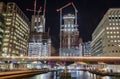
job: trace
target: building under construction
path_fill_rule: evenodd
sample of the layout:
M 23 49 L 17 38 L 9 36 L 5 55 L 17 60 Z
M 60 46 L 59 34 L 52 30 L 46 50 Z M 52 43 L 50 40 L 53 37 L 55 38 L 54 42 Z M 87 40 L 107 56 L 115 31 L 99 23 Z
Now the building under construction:
M 64 21 L 64 25 L 62 25 L 61 30 L 61 38 L 60 36 L 61 40 L 61 43 L 60 41 L 61 45 L 60 52 L 60 56 L 81 56 L 82 54 L 82 46 L 80 42 L 79 36 L 79 32 L 77 28 L 77 24 L 76 26 L 74 23 L 75 16 L 73 14 L 69 14 L 67 15 L 66 15 L 63 17 Z
M 41 14 L 43 15 L 40 14 L 41 10 L 37 10 L 39 11 L 34 10 L 30 10 L 30 11 L 35 11 L 37 12 L 37 14 L 34 12 L 34 16 L 33 14 L 31 22 L 32 23 L 31 26 L 31 30 L 29 44 L 28 55 L 31 56 L 51 56 L 51 40 L 49 36 L 49 31 L 48 33 L 46 32 L 45 31 L 45 13 Z M 34 5 L 36 5 L 35 3 Z M 44 10 L 43 12 L 45 12 Z
M 68 3 L 68 4 L 57 10 L 58 11 L 60 11 L 60 48 L 59 55 L 62 56 L 82 56 L 82 47 L 81 43 L 82 43 L 81 39 L 79 37 L 79 32 L 77 28 L 78 24 L 77 26 L 77 12 L 78 12 L 74 4 L 72 3 Z M 72 5 L 75 11 L 75 14 L 69 14 L 62 16 L 62 10 L 67 7 L 69 6 Z

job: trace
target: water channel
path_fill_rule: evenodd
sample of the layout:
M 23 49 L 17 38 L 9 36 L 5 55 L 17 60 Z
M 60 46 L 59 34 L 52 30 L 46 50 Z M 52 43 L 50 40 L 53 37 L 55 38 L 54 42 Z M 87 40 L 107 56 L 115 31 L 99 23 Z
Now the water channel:
M 94 75 L 88 72 L 84 71 L 69 71 L 70 75 L 70 77 L 64 77 L 66 76 L 62 77 L 61 76 L 60 77 L 61 73 L 57 71 L 58 72 L 50 72 L 46 73 L 33 76 L 32 77 L 22 78 L 20 79 L 120 79 L 120 77 L 116 77 L 104 76 L 95 75 L 94 73 Z

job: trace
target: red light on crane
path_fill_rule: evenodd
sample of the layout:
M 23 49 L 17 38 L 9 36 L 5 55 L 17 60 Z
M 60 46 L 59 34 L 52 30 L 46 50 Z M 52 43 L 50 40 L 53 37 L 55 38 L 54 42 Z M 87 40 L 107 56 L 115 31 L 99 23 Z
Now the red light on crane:
M 68 5 L 70 5 L 74 2 L 69 2 Z
M 41 5 L 39 9 L 40 9 L 41 11 L 42 7 Z
M 59 12 L 59 9 L 55 10 L 58 12 Z

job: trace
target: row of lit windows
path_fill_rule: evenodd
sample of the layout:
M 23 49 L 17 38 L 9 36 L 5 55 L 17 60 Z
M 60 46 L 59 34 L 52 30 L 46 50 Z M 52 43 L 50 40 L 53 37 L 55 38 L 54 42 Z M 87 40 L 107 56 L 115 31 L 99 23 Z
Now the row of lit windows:
M 17 45 L 19 45 L 15 47 L 18 49 L 21 49 L 21 46 L 23 48 L 27 48 L 25 46 L 15 41 L 13 42 Z
M 120 21 L 120 16 L 118 20 L 117 18 L 115 19 L 116 18 L 110 19 L 108 20 L 111 21 Z
M 8 30 L 6 30 L 5 33 L 8 34 L 11 32 Z
M 6 22 L 6 25 L 11 25 L 11 22 Z
M 106 27 L 106 30 L 116 30 L 117 29 L 118 31 L 119 27 Z
M 120 25 L 120 23 L 109 23 L 110 27 L 112 25 Z
M 10 22 L 12 19 L 8 18 L 5 20 Z
M 8 46 L 8 43 L 4 43 L 3 46 Z
M 120 36 L 119 36 L 113 35 L 115 36 L 107 36 L 107 38 L 120 38 Z
M 35 19 L 35 22 L 40 22 L 41 21 L 40 17 L 38 18 L 37 16 Z
M 64 29 L 66 28 L 62 29 L 64 31 L 77 31 L 77 29 Z
M 17 21 L 15 22 L 18 22 L 17 24 L 20 25 L 18 24 L 19 22 L 21 24 L 20 28 L 21 26 L 21 29 L 25 31 L 29 30 L 28 29 L 28 24 L 23 21 L 23 19 L 21 19 L 17 14 L 18 18 L 16 18 Z M 24 29 L 22 29 L 23 28 L 24 26 Z
M 114 47 L 119 46 L 120 48 L 120 45 L 112 44 L 108 44 L 108 48 L 110 46 L 116 46 Z
M 10 40 L 8 39 L 4 39 L 5 42 L 8 42 Z
M 107 41 L 110 42 L 120 42 L 120 40 L 109 40 L 111 41 Z
M 120 19 L 120 15 L 108 15 L 109 19 Z
M 15 27 L 18 28 L 20 30 L 21 27 L 21 30 L 23 30 L 26 31 L 26 28 L 24 27 L 25 25 L 23 23 L 22 24 L 20 20 L 18 20 L 18 18 L 16 18 L 17 21 L 16 21 L 16 23 L 18 26 Z M 18 27 L 19 26 L 19 28 Z M 20 26 L 19 26 L 20 25 Z M 24 28 L 23 27 L 24 27 Z
M 4 33 L 3 32 L 5 31 L 1 28 L 0 27 L 0 32 Z
M 72 24 L 70 24 L 66 25 L 65 23 L 64 27 L 68 27 L 72 28 L 76 27 Z
M 119 31 L 107 31 L 107 34 L 119 34 Z
M 111 50 L 113 51 L 109 51 L 108 53 L 120 53 L 120 50 Z
M 22 20 L 19 22 L 22 22 L 23 26 L 28 26 L 28 24 L 24 21 L 23 20 L 19 15 L 16 16 L 20 19 L 18 20 Z
M 21 36 L 23 36 L 23 33 L 25 34 L 25 32 L 23 31 L 23 29 L 20 28 L 18 28 L 18 26 L 17 25 L 14 26 L 17 28 L 16 31 L 17 33 L 20 34 Z M 19 29 L 17 30 L 17 29 Z M 18 30 L 20 30 L 18 31 Z
M 120 17 L 120 15 L 108 15 L 108 17 Z

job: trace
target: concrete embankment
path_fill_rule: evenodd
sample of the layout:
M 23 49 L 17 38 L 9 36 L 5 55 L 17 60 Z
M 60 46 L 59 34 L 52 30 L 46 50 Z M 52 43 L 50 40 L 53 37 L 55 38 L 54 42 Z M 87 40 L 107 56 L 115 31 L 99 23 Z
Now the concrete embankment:
M 120 73 L 118 72 L 105 72 L 92 70 L 89 70 L 89 72 L 97 75 L 106 76 L 119 76 L 120 78 Z
M 21 77 L 32 76 L 33 75 L 45 73 L 51 71 L 47 69 L 42 69 L 40 70 L 26 70 L 20 71 L 16 71 L 2 72 L 0 74 L 0 79 L 16 79 Z

